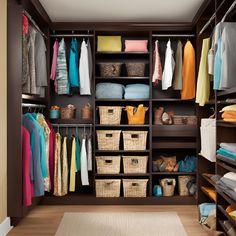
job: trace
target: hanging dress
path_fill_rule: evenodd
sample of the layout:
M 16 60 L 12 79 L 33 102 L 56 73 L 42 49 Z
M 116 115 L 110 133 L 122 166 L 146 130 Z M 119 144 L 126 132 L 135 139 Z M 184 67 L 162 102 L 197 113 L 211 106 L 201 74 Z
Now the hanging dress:
M 79 87 L 79 80 L 78 63 L 78 44 L 76 38 L 72 38 L 70 50 L 69 61 L 69 77 L 70 85 L 72 88 L 75 87 Z
M 61 172 L 61 135 L 58 133 L 56 133 L 55 148 L 55 165 L 54 163 L 55 168 L 54 175 L 54 195 L 57 196 L 61 196 L 62 194 L 62 187 L 61 183 L 62 179 Z
M 62 171 L 62 183 L 61 181 L 62 186 L 61 188 L 62 190 L 61 195 L 63 196 L 67 194 L 68 192 L 68 168 L 67 151 L 67 137 L 64 137 L 62 147 L 62 169 L 61 167 Z
M 206 102 L 210 101 L 209 100 L 210 92 L 210 78 L 208 72 L 208 55 L 210 44 L 210 38 L 207 38 L 203 40 L 201 56 L 199 69 L 197 83 L 196 99 L 196 103 L 199 103 L 200 106 L 204 106 Z
M 72 138 L 72 146 L 71 157 L 70 174 L 70 182 L 69 191 L 74 192 L 75 190 L 76 174 L 76 140 L 74 135 Z
M 158 40 L 156 40 L 155 43 L 155 48 L 153 58 L 154 66 L 154 70 L 152 80 L 153 85 L 155 86 L 159 83 L 157 82 L 162 80 L 162 68 L 160 56 L 159 51 L 158 44 Z
M 176 61 L 174 74 L 173 81 L 173 89 L 176 90 L 182 90 L 182 79 L 183 81 L 182 72 L 183 61 L 182 54 L 182 46 L 183 48 L 181 41 L 179 40 L 177 45 L 176 56 Z
M 84 137 L 82 138 L 81 155 L 81 179 L 82 185 L 89 185 L 88 172 L 88 163 L 87 159 L 86 142 L 86 137 Z
M 194 99 L 195 97 L 196 84 L 195 69 L 195 51 L 190 41 L 188 41 L 185 45 L 184 52 L 183 67 L 182 71 L 183 75 L 183 85 L 181 93 L 181 99 L 183 100 Z
M 87 153 L 88 167 L 88 171 L 92 171 L 92 141 L 90 135 L 87 139 Z
M 57 61 L 58 54 L 59 44 L 57 38 L 54 43 L 53 50 L 53 55 L 51 67 L 50 79 L 54 81 L 55 81 L 56 77 Z
M 171 48 L 171 44 L 170 39 L 167 44 L 165 56 L 165 60 L 164 69 L 162 77 L 162 90 L 166 90 L 170 87 L 172 86 L 173 72 L 174 74 L 175 62 L 173 56 L 173 52 Z
M 81 164 L 80 153 L 81 151 L 79 138 L 77 135 L 76 140 L 76 170 L 77 172 L 81 170 Z

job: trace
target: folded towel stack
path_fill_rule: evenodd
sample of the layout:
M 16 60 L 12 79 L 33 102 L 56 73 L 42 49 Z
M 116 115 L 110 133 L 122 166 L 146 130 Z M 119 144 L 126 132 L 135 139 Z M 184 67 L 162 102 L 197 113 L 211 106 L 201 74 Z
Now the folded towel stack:
M 236 104 L 234 105 L 232 105 L 224 107 L 220 112 L 223 112 L 222 117 L 225 122 L 236 122 Z
M 220 147 L 217 151 L 217 154 L 221 156 L 221 157 L 226 160 L 224 161 L 231 160 L 229 161 L 235 160 L 236 162 L 236 143 L 220 143 Z

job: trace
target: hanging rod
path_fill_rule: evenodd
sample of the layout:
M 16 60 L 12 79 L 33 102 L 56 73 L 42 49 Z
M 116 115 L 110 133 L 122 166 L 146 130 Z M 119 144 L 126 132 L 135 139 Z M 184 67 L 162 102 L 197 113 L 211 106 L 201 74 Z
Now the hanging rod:
M 65 127 L 65 128 L 70 127 L 73 128 L 80 127 L 84 128 L 82 127 L 91 127 L 94 125 L 92 124 L 59 124 L 53 123 L 52 126 L 55 127 Z
M 195 37 L 195 34 L 152 34 L 152 37 Z
M 216 10 L 214 14 L 212 15 L 208 21 L 203 27 L 200 31 L 199 34 L 199 36 L 202 35 L 202 34 L 208 27 L 211 23 L 216 17 L 216 15 L 225 2 L 227 0 L 223 0 L 219 6 Z
M 51 34 L 50 37 L 92 37 L 95 35 L 91 34 Z
M 47 39 L 47 36 L 41 31 L 39 27 L 28 12 L 25 10 L 24 9 L 23 14 L 26 15 L 29 20 L 33 25 L 38 32 L 45 38 Z
M 31 108 L 29 107 L 36 108 L 46 108 L 46 105 L 40 104 L 34 104 L 26 103 L 22 103 L 22 107 L 27 107 Z

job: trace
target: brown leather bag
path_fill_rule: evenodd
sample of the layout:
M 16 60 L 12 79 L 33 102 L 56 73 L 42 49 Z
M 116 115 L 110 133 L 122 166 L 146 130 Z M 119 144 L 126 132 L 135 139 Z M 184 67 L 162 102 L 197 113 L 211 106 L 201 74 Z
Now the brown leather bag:
M 86 120 L 92 120 L 92 108 L 90 104 L 88 102 L 81 110 L 81 119 Z

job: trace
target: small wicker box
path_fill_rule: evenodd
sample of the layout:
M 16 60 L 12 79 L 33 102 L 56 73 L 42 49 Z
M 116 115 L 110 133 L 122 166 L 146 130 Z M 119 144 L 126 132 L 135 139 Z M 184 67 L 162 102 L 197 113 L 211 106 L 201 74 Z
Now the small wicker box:
M 95 180 L 96 192 L 96 197 L 120 197 L 120 192 L 121 180 L 117 179 L 104 179 L 100 180 Z
M 60 109 L 61 113 L 61 119 L 74 119 L 76 116 L 76 109 L 71 107 L 64 107 L 66 108 L 62 108 Z
M 187 183 L 190 181 L 194 179 L 194 177 L 192 176 L 178 176 L 178 183 L 179 195 L 182 196 L 187 196 L 191 195 L 189 193 L 189 191 L 187 187 Z
M 173 118 L 174 124 L 177 125 L 196 125 L 197 123 L 197 117 L 195 116 L 184 116 L 174 115 Z
M 122 157 L 123 161 L 123 166 L 124 172 L 125 174 L 140 173 L 146 173 L 147 171 L 148 156 L 124 156 Z
M 97 130 L 96 133 L 97 133 L 98 149 L 99 150 L 119 150 L 120 142 L 120 138 L 121 130 Z
M 144 62 L 127 62 L 129 63 L 125 63 L 127 71 L 128 76 L 131 77 L 143 77 L 145 74 L 145 69 L 146 63 Z
M 163 196 L 173 196 L 174 194 L 176 184 L 176 180 L 172 178 L 168 179 L 170 178 L 167 178 L 160 180 L 160 184 L 163 190 Z
M 147 193 L 147 185 L 148 179 L 123 179 L 123 185 L 124 197 L 146 197 Z
M 124 150 L 146 150 L 146 146 L 147 136 L 148 131 L 122 131 L 123 135 L 124 145 Z
M 100 73 L 101 77 L 119 77 L 121 73 L 121 69 L 122 63 L 116 62 L 100 62 L 102 63 L 98 63 L 100 69 Z
M 120 106 L 98 106 L 100 119 L 100 124 L 112 125 L 113 124 L 120 124 L 122 111 L 122 107 Z
M 119 156 L 97 156 L 96 159 L 97 169 L 97 173 L 100 174 L 119 174 L 120 172 L 120 163 L 121 157 Z

